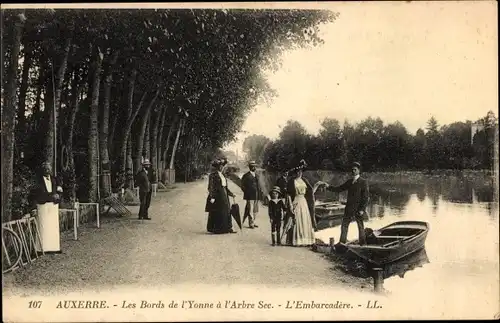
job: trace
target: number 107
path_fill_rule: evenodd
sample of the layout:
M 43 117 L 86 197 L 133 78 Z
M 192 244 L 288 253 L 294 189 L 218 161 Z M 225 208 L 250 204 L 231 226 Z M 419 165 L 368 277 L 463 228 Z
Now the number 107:
M 42 302 L 43 301 L 30 301 L 28 305 L 29 308 L 41 308 Z

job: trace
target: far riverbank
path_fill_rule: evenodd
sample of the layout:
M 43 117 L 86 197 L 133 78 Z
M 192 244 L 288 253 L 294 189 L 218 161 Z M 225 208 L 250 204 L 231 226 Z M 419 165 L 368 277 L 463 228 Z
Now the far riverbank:
M 405 185 L 414 186 L 434 184 L 439 183 L 448 186 L 462 186 L 466 185 L 478 190 L 491 190 L 498 201 L 498 173 L 496 176 L 491 170 L 463 170 L 459 171 L 451 170 L 435 170 L 430 173 L 426 171 L 409 171 L 387 172 L 365 172 L 361 175 L 367 179 L 369 183 L 384 186 L 396 186 Z M 351 175 L 346 172 L 339 172 L 319 170 L 308 170 L 304 172 L 304 177 L 313 183 L 319 181 L 323 181 L 335 185 L 339 185 L 347 180 Z M 267 194 L 277 180 L 279 173 L 263 169 L 257 170 L 261 175 L 261 181 L 260 185 L 264 194 Z

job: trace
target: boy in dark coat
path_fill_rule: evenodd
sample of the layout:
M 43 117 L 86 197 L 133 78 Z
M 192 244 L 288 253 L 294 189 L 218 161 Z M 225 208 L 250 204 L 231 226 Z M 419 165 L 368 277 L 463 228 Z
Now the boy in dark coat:
M 271 224 L 271 228 L 272 246 L 281 245 L 281 236 L 280 234 L 282 218 L 285 210 L 285 205 L 283 199 L 280 198 L 281 194 L 281 190 L 277 185 L 270 191 L 270 197 L 268 207 L 268 211 Z

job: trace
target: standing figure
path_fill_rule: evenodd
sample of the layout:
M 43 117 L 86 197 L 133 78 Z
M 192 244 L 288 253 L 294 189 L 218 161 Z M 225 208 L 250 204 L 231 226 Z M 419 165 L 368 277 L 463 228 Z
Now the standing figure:
M 229 197 L 236 197 L 229 189 L 227 185 L 227 179 L 222 172 L 224 166 L 224 162 L 220 160 L 215 160 L 211 165 L 216 169 L 209 175 L 208 194 L 204 212 L 208 212 L 207 231 L 215 234 L 236 233 L 232 228 L 232 219 L 230 213 L 230 208 Z
M 155 176 L 153 172 L 150 168 L 150 163 L 148 159 L 144 159 L 142 163 L 143 168 L 136 174 L 135 180 L 136 184 L 139 188 L 140 209 L 139 210 L 138 219 L 151 220 L 148 214 L 148 210 L 150 205 L 152 193 L 152 184 L 155 180 Z
M 301 165 L 291 170 L 293 179 L 288 182 L 287 189 L 287 214 L 288 218 L 287 221 L 290 221 L 290 216 L 294 224 L 291 229 L 287 232 L 287 244 L 295 246 L 312 246 L 315 242 L 314 232 L 316 228 L 316 222 L 314 208 L 314 193 L 318 186 L 312 187 L 308 180 L 302 177 L 305 165 L 305 161 L 301 161 Z
M 42 173 L 37 178 L 35 197 L 37 208 L 37 221 L 40 226 L 41 246 L 44 252 L 60 252 L 59 205 L 61 198 L 59 194 L 63 192 L 60 181 L 53 174 L 51 164 L 47 162 L 42 164 Z
M 349 224 L 354 220 L 356 221 L 358 228 L 360 245 L 366 244 L 365 232 L 364 228 L 363 217 L 366 212 L 366 208 L 369 200 L 369 188 L 367 180 L 360 177 L 360 172 L 361 166 L 359 162 L 354 162 L 351 169 L 352 176 L 353 177 L 341 185 L 336 187 L 327 185 L 326 189 L 333 192 L 347 191 L 347 200 L 343 218 L 342 220 L 341 229 L 340 243 L 346 243 Z
M 281 193 L 279 194 L 280 198 L 285 199 L 286 195 L 287 186 L 288 180 L 288 171 L 284 171 L 278 179 L 277 179 L 275 187 L 276 186 L 280 187 Z
M 284 200 L 280 198 L 281 193 L 281 189 L 276 185 L 270 192 L 270 197 L 268 207 L 268 212 L 270 220 L 271 226 L 271 234 L 272 246 L 281 245 L 281 226 L 283 215 L 286 210 Z
M 258 227 L 255 222 L 259 209 L 259 201 L 260 195 L 259 182 L 259 178 L 256 172 L 256 164 L 254 161 L 250 161 L 248 165 L 250 170 L 242 176 L 242 188 L 244 195 L 243 197 L 246 201 L 244 218 L 249 217 L 249 227 L 253 229 Z

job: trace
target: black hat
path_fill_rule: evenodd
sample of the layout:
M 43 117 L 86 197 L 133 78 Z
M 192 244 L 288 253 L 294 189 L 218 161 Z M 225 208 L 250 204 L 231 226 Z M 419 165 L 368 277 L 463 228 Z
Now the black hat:
M 222 164 L 222 161 L 219 159 L 215 159 L 214 162 L 213 160 L 211 165 L 215 167 L 216 167 Z

